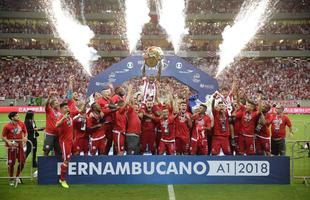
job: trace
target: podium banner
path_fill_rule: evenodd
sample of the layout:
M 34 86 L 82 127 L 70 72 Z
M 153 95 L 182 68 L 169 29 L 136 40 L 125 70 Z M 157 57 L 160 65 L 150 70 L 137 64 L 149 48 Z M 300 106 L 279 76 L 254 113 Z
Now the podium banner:
M 69 164 L 67 178 L 68 184 L 290 184 L 290 161 L 289 157 L 274 157 L 252 156 L 221 156 L 217 157 L 213 156 L 73 156 Z M 39 157 L 38 180 L 38 184 L 57 184 L 59 179 L 61 162 L 60 158 L 52 157 Z

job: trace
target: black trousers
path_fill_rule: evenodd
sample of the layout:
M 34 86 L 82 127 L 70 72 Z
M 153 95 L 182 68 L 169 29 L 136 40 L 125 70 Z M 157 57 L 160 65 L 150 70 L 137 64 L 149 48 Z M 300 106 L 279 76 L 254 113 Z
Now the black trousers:
M 285 156 L 286 152 L 285 139 L 276 140 L 272 139 L 271 140 L 271 154 L 274 155 L 279 156 L 277 155 L 284 156 Z
M 29 154 L 30 154 L 32 149 L 30 148 L 33 148 L 32 160 L 32 164 L 33 168 L 36 168 L 37 166 L 37 160 L 36 156 L 37 152 L 37 138 L 29 138 L 27 139 L 31 141 L 33 146 L 32 147 L 29 141 L 27 141 L 27 145 L 26 158 L 27 158 Z

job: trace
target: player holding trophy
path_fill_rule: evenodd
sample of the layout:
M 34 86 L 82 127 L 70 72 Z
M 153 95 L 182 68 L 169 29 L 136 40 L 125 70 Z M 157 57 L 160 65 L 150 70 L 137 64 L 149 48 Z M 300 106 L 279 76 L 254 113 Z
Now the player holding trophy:
M 144 65 L 143 65 L 141 70 L 143 79 L 142 94 L 143 99 L 142 102 L 146 103 L 146 100 L 151 98 L 154 103 L 156 99 L 157 89 L 156 85 L 160 80 L 161 72 L 163 64 L 163 52 L 160 47 L 157 47 L 153 46 L 148 48 L 147 49 L 144 54 Z M 157 68 L 157 74 L 151 74 L 148 78 L 146 75 L 146 67 L 152 68 L 154 72 L 155 72 Z

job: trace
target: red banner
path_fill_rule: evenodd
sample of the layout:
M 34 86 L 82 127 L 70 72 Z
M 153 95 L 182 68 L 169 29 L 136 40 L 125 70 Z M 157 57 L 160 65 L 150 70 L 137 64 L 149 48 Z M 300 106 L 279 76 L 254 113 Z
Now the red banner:
M 310 107 L 287 107 L 284 109 L 284 113 L 289 114 L 310 114 Z M 275 108 L 273 108 L 272 111 L 275 112 Z
M 45 111 L 45 107 L 43 106 L 9 106 L 5 107 L 0 107 L 0 113 L 5 113 L 14 112 L 25 113 L 29 110 L 31 110 L 35 112 L 36 113 L 44 113 Z

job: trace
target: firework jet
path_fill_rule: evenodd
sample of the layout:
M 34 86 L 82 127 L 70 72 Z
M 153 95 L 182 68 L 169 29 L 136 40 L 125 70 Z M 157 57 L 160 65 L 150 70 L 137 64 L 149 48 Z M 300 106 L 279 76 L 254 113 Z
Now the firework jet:
M 52 0 L 51 4 L 49 4 L 48 16 L 53 25 L 57 35 L 63 40 L 66 45 L 68 49 L 73 55 L 75 58 L 83 67 L 88 74 L 91 75 L 91 70 L 90 70 L 92 62 L 98 59 L 97 51 L 93 47 L 89 47 L 88 45 L 91 39 L 95 36 L 93 32 L 87 25 L 82 25 L 69 11 L 69 9 L 63 8 L 60 0 Z
M 251 40 L 255 35 L 258 30 L 271 18 L 272 8 L 276 3 L 276 1 L 268 0 L 251 0 L 247 1 L 244 1 L 238 14 L 234 21 L 233 26 L 226 26 L 222 34 L 223 40 L 219 47 L 220 49 L 220 59 L 218 69 L 217 76 L 229 65 L 234 62 L 234 58 L 239 55 L 241 51 Z M 273 3 L 271 6 L 271 1 Z
M 148 22 L 149 22 L 150 19 L 149 14 L 150 11 L 146 0 L 125 0 L 125 11 L 126 27 L 126 31 L 127 37 L 129 44 L 129 49 L 131 53 L 136 47 L 137 43 L 140 38 L 140 35 L 142 31 L 143 25 Z
M 159 23 L 166 31 L 169 37 L 169 39 L 172 43 L 173 44 L 175 53 L 179 51 L 183 36 L 188 33 L 187 29 L 185 27 L 185 1 L 183 0 L 158 0 L 156 1 L 157 13 L 159 17 Z

